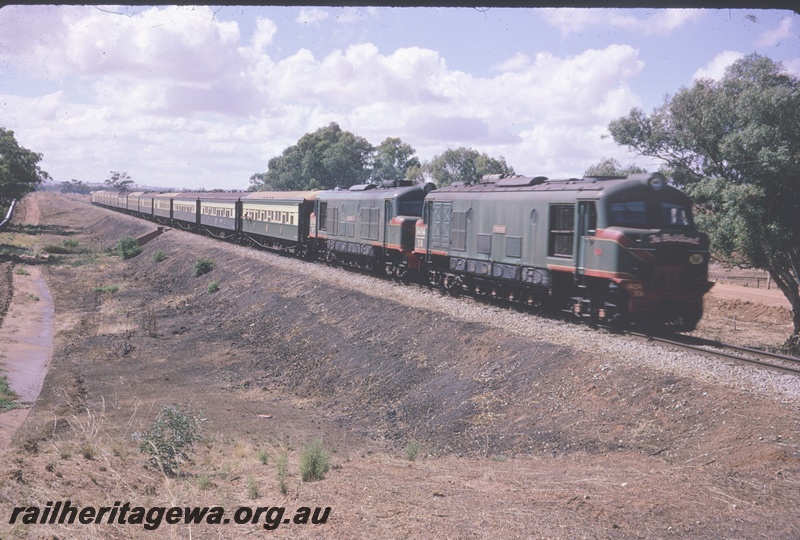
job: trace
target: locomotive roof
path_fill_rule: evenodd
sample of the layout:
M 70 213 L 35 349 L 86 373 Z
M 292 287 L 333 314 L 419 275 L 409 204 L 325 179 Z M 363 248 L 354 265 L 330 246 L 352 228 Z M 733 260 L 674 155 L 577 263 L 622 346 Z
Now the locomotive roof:
M 638 187 L 651 185 L 651 182 L 660 182 L 663 187 L 669 190 L 677 190 L 667 185 L 664 176 L 659 173 L 643 173 L 630 175 L 626 177 L 618 176 L 601 176 L 578 178 L 551 179 L 541 176 L 536 177 L 518 176 L 503 178 L 495 176 L 487 178 L 480 184 L 467 186 L 459 185 L 442 187 L 431 193 L 434 198 L 440 194 L 463 194 L 527 192 L 595 192 L 599 196 L 600 192 L 612 193 Z
M 400 186 L 380 186 L 372 184 L 364 184 L 351 187 L 352 188 L 345 190 L 331 190 L 319 192 L 316 197 L 321 200 L 328 199 L 380 199 L 403 198 L 408 195 L 421 194 L 425 193 L 425 187 L 420 184 Z

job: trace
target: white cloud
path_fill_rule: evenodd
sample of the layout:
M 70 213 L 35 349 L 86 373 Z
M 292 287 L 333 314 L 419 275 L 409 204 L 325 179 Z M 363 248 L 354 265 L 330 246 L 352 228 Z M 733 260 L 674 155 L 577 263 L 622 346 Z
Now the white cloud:
M 301 24 L 317 24 L 329 17 L 329 13 L 319 8 L 302 8 L 298 16 L 295 20 L 296 23 Z
M 782 19 L 777 27 L 762 34 L 755 44 L 760 47 L 772 47 L 777 45 L 782 41 L 787 40 L 794 37 L 795 32 L 792 29 L 793 25 L 793 21 L 791 17 L 786 17 Z
M 576 34 L 593 27 L 612 28 L 627 30 L 645 35 L 667 35 L 688 23 L 694 23 L 703 16 L 703 11 L 696 9 L 631 10 L 580 8 L 546 8 L 542 10 L 546 21 L 561 31 L 562 35 Z
M 726 68 L 738 60 L 744 57 L 744 54 L 734 51 L 724 51 L 716 56 L 705 66 L 698 69 L 692 77 L 692 80 L 704 79 L 721 80 L 725 73 Z
M 517 71 L 523 69 L 529 65 L 531 60 L 529 56 L 523 53 L 518 52 L 512 57 L 507 59 L 493 67 L 494 71 L 504 72 L 509 71 Z
M 639 75 L 644 67 L 637 50 L 629 45 L 611 45 L 569 56 L 543 52 L 530 56 L 514 52 L 487 77 L 451 69 L 439 51 L 421 47 L 402 47 L 384 54 L 372 43 L 358 43 L 317 58 L 305 48 L 281 58 L 270 55 L 278 27 L 271 19 L 257 18 L 253 36 L 242 39 L 237 23 L 216 20 L 210 8 L 150 8 L 132 16 L 109 14 L 96 9 L 64 7 L 58 13 L 44 12 L 54 32 L 15 48 L 14 56 L 27 63 L 42 42 L 59 46 L 60 53 L 47 61 L 56 64 L 69 89 L 39 98 L 7 97 L 6 111 L 26 111 L 1 121 L 11 129 L 23 125 L 32 148 L 45 154 L 44 168 L 60 180 L 66 179 L 102 180 L 109 170 L 126 170 L 137 183 L 180 187 L 246 187 L 249 175 L 266 169 L 266 162 L 305 134 L 333 121 L 376 144 L 390 136 L 398 136 L 416 148 L 421 159 L 428 159 L 448 148 L 467 146 L 507 159 L 521 174 L 578 174 L 604 156 L 620 155 L 613 142 L 599 139 L 610 121 L 641 104 L 627 83 Z M 77 95 L 76 87 L 90 88 L 94 95 Z

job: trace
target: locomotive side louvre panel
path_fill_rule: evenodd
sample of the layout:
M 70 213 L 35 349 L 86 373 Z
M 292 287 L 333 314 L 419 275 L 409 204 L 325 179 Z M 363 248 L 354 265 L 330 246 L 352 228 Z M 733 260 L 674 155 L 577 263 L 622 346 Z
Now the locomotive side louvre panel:
M 453 251 L 467 251 L 468 225 L 470 211 L 466 210 L 467 211 L 455 211 L 452 213 L 450 237 L 450 246 Z
M 328 229 L 328 202 L 319 202 L 317 208 L 317 215 L 315 216 L 318 222 L 317 229 L 321 232 L 326 232 Z
M 452 203 L 448 202 L 433 202 L 431 205 L 432 220 L 430 234 L 430 241 L 431 249 L 436 250 L 450 250 L 450 244 L 451 219 L 452 211 Z
M 360 208 L 359 214 L 360 224 L 360 234 L 361 238 L 377 241 L 379 238 L 379 233 L 381 221 L 380 216 L 380 207 L 365 206 Z M 371 201 L 370 204 L 376 204 L 376 201 Z

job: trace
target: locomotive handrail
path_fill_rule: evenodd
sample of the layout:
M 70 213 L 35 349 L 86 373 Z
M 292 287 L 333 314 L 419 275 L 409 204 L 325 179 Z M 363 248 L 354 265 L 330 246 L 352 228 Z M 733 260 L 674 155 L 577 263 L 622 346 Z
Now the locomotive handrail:
M 0 230 L 4 229 L 3 228 L 11 218 L 16 203 L 16 199 L 12 200 L 12 201 L 10 206 L 4 219 L 0 223 Z

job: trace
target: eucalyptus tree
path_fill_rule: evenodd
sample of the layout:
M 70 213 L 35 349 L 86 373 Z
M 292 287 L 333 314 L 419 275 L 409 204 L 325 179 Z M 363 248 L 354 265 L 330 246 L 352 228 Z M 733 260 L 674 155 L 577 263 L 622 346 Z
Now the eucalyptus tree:
M 617 159 L 613 158 L 604 157 L 600 162 L 589 167 L 584 174 L 585 177 L 598 176 L 627 176 L 631 174 L 642 173 L 648 172 L 644 169 L 634 165 L 623 167 Z
M 411 145 L 403 142 L 400 138 L 392 137 L 388 137 L 374 149 L 371 171 L 371 180 L 375 183 L 388 180 L 391 181 L 398 181 L 406 179 L 410 171 L 415 170 L 421 166 L 419 159 L 414 155 L 415 151 Z
M 455 182 L 462 182 L 469 185 L 478 183 L 482 176 L 489 174 L 500 174 L 506 176 L 514 174 L 514 169 L 508 165 L 503 157 L 496 159 L 470 148 L 461 147 L 456 149 L 449 149 L 438 155 L 423 166 L 423 171 L 431 176 L 438 186 L 445 186 Z
M 730 65 L 720 81 L 701 79 L 669 98 L 649 116 L 639 109 L 632 110 L 627 116 L 611 122 L 609 130 L 616 143 L 625 145 L 643 155 L 663 160 L 665 169 L 677 185 L 683 187 L 696 203 L 698 225 L 710 234 L 714 256 L 727 265 L 765 269 L 789 301 L 792 308 L 794 332 L 787 342 L 788 346 L 800 349 L 800 79 L 785 72 L 781 65 L 764 56 L 752 54 Z
M 280 156 L 273 157 L 268 162 L 267 172 L 253 174 L 250 179 L 253 189 L 262 190 L 296 190 L 329 189 L 337 187 L 347 187 L 366 182 L 369 177 L 369 166 L 373 148 L 367 140 L 342 129 L 334 123 L 302 136 L 296 144 L 285 149 Z
M 40 168 L 39 163 L 43 157 L 42 153 L 37 153 L 20 146 L 16 140 L 14 132 L 0 127 L 0 206 L 4 206 L 16 199 L 20 199 L 28 193 L 35 191 L 42 182 L 50 178 L 49 174 Z

